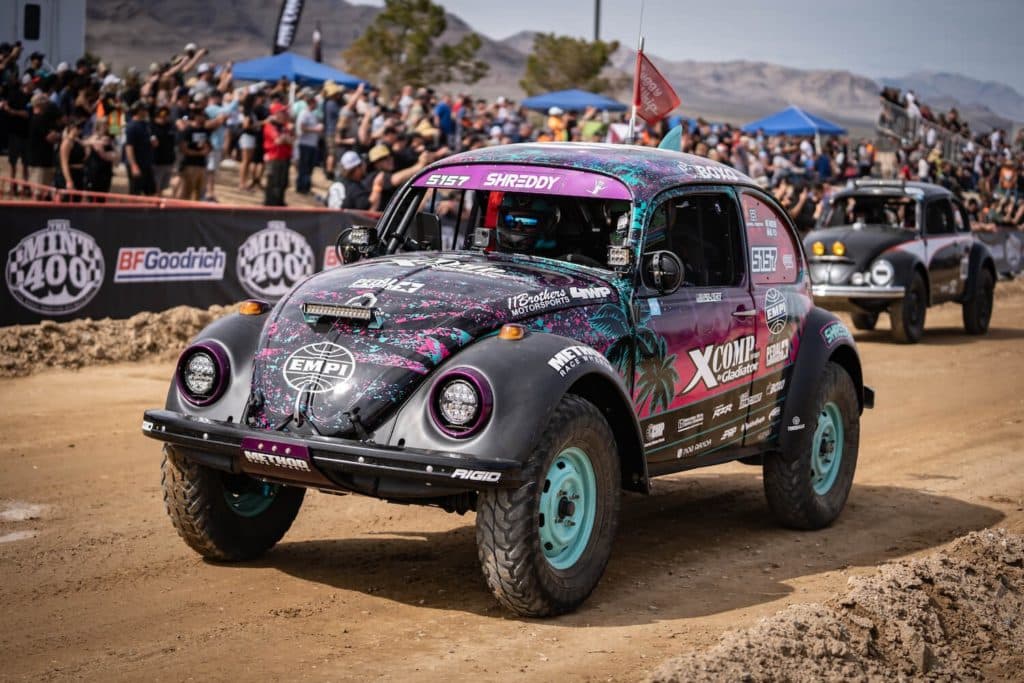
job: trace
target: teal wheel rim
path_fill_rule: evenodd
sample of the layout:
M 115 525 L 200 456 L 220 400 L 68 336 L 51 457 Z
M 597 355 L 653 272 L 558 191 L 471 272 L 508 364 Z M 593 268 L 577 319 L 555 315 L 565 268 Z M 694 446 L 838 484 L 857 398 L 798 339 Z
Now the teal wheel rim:
M 243 517 L 255 517 L 265 512 L 273 503 L 280 487 L 276 484 L 272 484 L 245 477 L 231 477 L 232 481 L 225 482 L 224 497 L 230 509 L 236 514 Z
M 542 483 L 539 510 L 539 535 L 542 551 L 549 564 L 556 569 L 563 570 L 570 568 L 578 562 L 587 547 L 594 527 L 597 505 L 597 485 L 593 467 L 587 454 L 581 448 L 571 447 L 564 450 L 553 460 Z
M 829 402 L 822 408 L 812 442 L 811 465 L 811 478 L 813 490 L 819 495 L 826 495 L 831 489 L 841 468 L 844 440 L 844 434 L 841 410 L 834 402 Z

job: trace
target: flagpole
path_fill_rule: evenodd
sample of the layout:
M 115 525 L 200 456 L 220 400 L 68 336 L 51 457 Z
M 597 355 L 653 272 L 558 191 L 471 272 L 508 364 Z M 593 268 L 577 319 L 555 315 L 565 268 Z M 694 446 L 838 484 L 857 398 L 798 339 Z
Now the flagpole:
M 635 135 L 637 115 L 637 102 L 639 91 L 639 81 L 640 59 L 643 51 L 644 43 L 643 35 L 639 38 L 636 63 L 634 74 L 632 105 L 631 118 L 630 116 L 627 138 L 627 144 L 635 144 Z

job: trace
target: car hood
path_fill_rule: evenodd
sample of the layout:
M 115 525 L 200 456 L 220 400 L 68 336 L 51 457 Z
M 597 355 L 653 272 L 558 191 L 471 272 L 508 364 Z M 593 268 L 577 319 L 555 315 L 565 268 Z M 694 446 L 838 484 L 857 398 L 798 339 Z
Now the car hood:
M 597 270 L 552 261 L 512 255 L 428 252 L 373 259 L 325 271 L 303 282 L 275 307 L 264 328 L 254 362 L 250 418 L 260 428 L 296 430 L 305 424 L 320 434 L 350 437 L 373 431 L 440 363 L 477 338 L 495 332 L 506 322 L 523 320 L 556 310 L 620 300 L 616 288 Z M 306 304 L 348 305 L 372 310 L 370 323 L 335 317 L 311 318 L 303 309 Z
M 878 255 L 892 247 L 915 239 L 917 233 L 912 230 L 882 225 L 866 225 L 857 227 L 851 226 L 833 227 L 811 231 L 802 239 L 809 259 L 811 279 L 816 283 L 844 284 L 853 273 L 866 271 Z M 846 247 L 844 256 L 841 260 L 833 256 L 833 245 L 839 241 Z M 824 245 L 826 257 L 822 258 L 814 256 L 812 246 L 816 242 L 820 242 Z

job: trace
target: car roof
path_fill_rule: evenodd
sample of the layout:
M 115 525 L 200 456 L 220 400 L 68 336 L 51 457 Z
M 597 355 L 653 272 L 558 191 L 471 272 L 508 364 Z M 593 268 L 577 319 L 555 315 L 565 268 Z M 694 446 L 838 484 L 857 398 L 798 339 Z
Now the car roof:
M 636 200 L 650 200 L 663 190 L 687 184 L 701 185 L 714 184 L 740 185 L 761 189 L 752 179 L 729 166 L 699 156 L 655 148 L 619 144 L 567 143 L 523 143 L 488 147 L 452 155 L 429 166 L 427 170 L 435 170 L 449 165 L 474 163 L 532 165 L 572 169 L 603 174 L 616 178 L 626 185 Z M 722 169 L 721 178 L 705 177 L 697 173 L 702 168 Z
M 857 179 L 849 182 L 845 188 L 834 193 L 833 197 L 838 198 L 859 195 L 905 196 L 917 199 L 954 196 L 949 190 L 939 185 L 917 181 L 906 181 L 891 179 Z

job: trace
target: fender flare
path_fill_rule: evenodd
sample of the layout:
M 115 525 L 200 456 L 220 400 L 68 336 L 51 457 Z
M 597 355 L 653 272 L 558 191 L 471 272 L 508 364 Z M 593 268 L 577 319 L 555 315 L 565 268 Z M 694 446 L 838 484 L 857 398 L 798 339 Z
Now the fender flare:
M 228 386 L 220 399 L 207 406 L 196 406 L 183 399 L 178 392 L 173 376 L 166 398 L 165 409 L 219 421 L 240 421 L 250 395 L 253 361 L 268 313 L 257 315 L 243 315 L 235 313 L 214 321 L 198 333 L 185 348 L 189 347 L 200 341 L 212 341 L 222 348 L 228 360 L 230 377 Z
M 405 402 L 395 415 L 378 428 L 377 435 L 385 438 L 388 445 L 463 453 L 482 459 L 493 458 L 513 459 L 525 463 L 531 455 L 551 413 L 566 393 L 576 394 L 591 401 L 602 411 L 613 432 L 622 467 L 622 484 L 625 489 L 646 493 L 649 485 L 640 427 L 623 380 L 599 352 L 572 339 L 554 334 L 531 331 L 523 339 L 515 341 L 489 336 L 465 348 L 434 370 Z M 467 438 L 453 438 L 442 433 L 431 417 L 430 403 L 434 388 L 448 372 L 457 368 L 470 368 L 484 376 L 492 391 L 492 414 L 481 432 Z M 574 351 L 566 355 L 574 364 L 559 369 L 560 360 L 554 356 L 572 346 Z
M 802 429 L 813 427 L 812 405 L 823 368 L 828 361 L 836 362 L 849 374 L 855 386 L 860 413 L 866 408 L 873 408 L 874 392 L 864 385 L 861 364 L 853 337 L 846 326 L 832 313 L 816 307 L 808 314 L 801 339 L 797 357 L 791 376 L 781 423 L 778 449 L 781 457 L 788 460 L 794 459 L 799 455 L 793 451 L 793 444 Z
M 973 298 L 975 283 L 981 268 L 987 269 L 993 277 L 993 283 L 998 282 L 998 274 L 996 270 L 994 259 L 987 245 L 975 238 L 972 244 L 969 257 L 968 274 L 963 296 L 962 301 L 965 302 Z
M 897 249 L 892 249 L 875 258 L 883 258 L 889 261 L 893 266 L 895 273 L 893 280 L 893 284 L 904 286 L 909 289 L 915 273 L 920 273 L 924 280 L 927 306 L 931 306 L 931 288 L 929 272 L 923 261 L 915 254 Z

